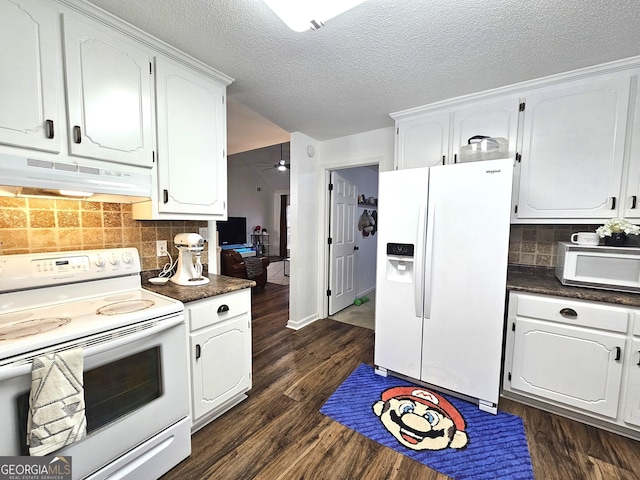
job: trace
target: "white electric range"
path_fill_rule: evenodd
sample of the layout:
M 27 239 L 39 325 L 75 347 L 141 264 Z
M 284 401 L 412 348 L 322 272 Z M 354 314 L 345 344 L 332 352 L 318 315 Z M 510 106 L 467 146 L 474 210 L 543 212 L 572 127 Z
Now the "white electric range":
M 87 437 L 56 452 L 58 456 L 71 456 L 73 460 L 73 478 L 101 479 L 115 474 L 119 478 L 157 478 L 190 454 L 190 421 L 188 411 L 187 358 L 183 303 L 141 288 L 141 260 L 135 247 L 112 249 L 0 256 L 0 404 L 7 413 L 0 422 L 0 450 L 6 455 L 25 455 L 25 415 L 31 383 L 31 364 L 39 355 L 78 348 L 83 348 Z

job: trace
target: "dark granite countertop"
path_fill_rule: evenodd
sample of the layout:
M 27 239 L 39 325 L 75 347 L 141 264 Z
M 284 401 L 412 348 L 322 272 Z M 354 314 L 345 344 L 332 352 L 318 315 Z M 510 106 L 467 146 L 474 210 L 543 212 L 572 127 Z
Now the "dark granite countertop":
M 640 307 L 640 294 L 619 292 L 613 291 L 563 285 L 556 277 L 553 268 L 513 265 L 509 265 L 507 277 L 507 290 L 512 291 L 518 291 L 537 294 L 552 295 L 577 299 L 602 302 L 627 306 Z
M 142 287 L 153 292 L 178 300 L 184 303 L 203 299 L 239 290 L 256 286 L 256 284 L 253 280 L 249 280 L 219 275 L 209 274 L 206 275 L 210 280 L 209 284 L 200 286 L 180 286 L 169 281 L 164 285 L 155 285 L 150 283 L 148 279 L 157 276 L 158 272 L 142 272 Z

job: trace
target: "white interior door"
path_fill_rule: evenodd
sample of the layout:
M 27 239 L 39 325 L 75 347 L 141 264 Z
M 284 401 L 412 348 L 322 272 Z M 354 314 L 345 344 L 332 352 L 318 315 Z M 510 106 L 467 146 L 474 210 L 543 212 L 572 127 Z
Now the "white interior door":
M 333 187 L 331 196 L 330 215 L 331 220 L 330 233 L 332 240 L 330 247 L 330 274 L 329 289 L 331 293 L 329 297 L 329 316 L 352 304 L 355 299 L 355 287 L 354 283 L 355 267 L 355 238 L 358 220 L 356 216 L 357 206 L 357 186 L 348 181 L 337 172 L 331 172 L 331 183 Z

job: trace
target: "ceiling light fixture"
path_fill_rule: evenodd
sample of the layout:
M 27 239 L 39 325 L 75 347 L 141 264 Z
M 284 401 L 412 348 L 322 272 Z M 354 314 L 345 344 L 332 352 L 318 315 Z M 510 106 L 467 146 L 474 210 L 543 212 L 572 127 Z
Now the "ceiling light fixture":
M 292 30 L 298 32 L 302 32 L 310 29 L 315 30 L 323 26 L 326 21 L 364 2 L 366 0 L 263 0 L 266 5 Z
M 279 163 L 275 165 L 276 169 L 280 172 L 284 172 L 285 171 L 289 168 L 289 164 L 287 164 L 285 158 L 284 160 L 283 151 L 283 145 L 281 142 L 280 147 L 281 153 Z

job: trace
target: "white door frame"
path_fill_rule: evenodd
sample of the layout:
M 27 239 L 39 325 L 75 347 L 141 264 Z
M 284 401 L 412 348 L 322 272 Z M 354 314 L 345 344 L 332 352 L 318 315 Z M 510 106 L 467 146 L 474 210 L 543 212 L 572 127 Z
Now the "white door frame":
M 330 235 L 330 206 L 331 198 L 328 185 L 329 186 L 331 178 L 331 172 L 335 170 L 342 170 L 376 165 L 380 166 L 384 159 L 380 157 L 370 157 L 357 161 L 352 161 L 347 163 L 337 162 L 330 165 L 325 165 L 321 166 L 321 173 L 324 180 L 324 204 L 322 237 L 319 242 L 323 245 L 321 260 L 320 271 L 324 280 L 319 286 L 321 290 L 318 297 L 322 306 L 320 318 L 328 318 L 329 306 L 328 298 L 326 293 L 330 285 L 330 263 L 331 259 L 329 251 L 328 239 Z

